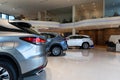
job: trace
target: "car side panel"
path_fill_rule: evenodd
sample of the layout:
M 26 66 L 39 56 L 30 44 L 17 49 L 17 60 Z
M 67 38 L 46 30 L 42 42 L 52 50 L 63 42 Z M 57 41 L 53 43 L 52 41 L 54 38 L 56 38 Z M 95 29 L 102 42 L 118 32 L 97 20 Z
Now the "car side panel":
M 43 66 L 47 64 L 47 57 L 45 53 L 45 46 L 46 45 L 42 44 L 37 45 L 29 43 L 19 39 L 19 38 L 23 36 L 3 36 L 1 37 L 0 38 L 0 52 L 3 52 L 8 53 L 14 57 L 15 57 L 15 58 L 18 62 L 20 65 L 21 70 L 22 74 L 23 74 L 37 68 L 41 66 Z
M 93 46 L 94 45 L 93 41 L 89 38 L 85 38 L 84 40 L 83 38 L 83 42 L 88 42 L 90 46 Z
M 59 45 L 62 49 L 63 50 L 67 50 L 68 48 L 67 42 L 62 38 L 62 37 L 58 36 L 54 38 L 48 38 L 47 41 L 47 51 L 50 51 L 51 47 L 55 45 Z
M 67 40 L 68 47 L 69 46 L 81 46 L 83 41 L 81 40 L 83 39 L 71 39 Z
M 67 40 L 67 42 L 68 46 L 75 46 L 76 42 L 75 44 L 75 39 L 71 39 Z
M 76 43 L 75 41 L 76 45 L 77 46 L 82 46 L 83 42 L 83 40 L 81 39 L 76 39 Z

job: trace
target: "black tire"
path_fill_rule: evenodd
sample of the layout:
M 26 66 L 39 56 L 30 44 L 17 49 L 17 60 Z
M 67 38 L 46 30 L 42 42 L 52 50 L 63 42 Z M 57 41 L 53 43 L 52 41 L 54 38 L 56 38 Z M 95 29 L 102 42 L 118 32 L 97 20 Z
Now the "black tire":
M 84 49 L 88 49 L 89 47 L 89 43 L 86 42 L 82 44 L 82 48 Z
M 18 80 L 17 73 L 13 65 L 9 62 L 5 60 L 1 60 L 0 58 L 0 80 L 6 79 L 9 80 Z
M 62 47 L 56 46 L 52 48 L 51 51 L 51 55 L 54 56 L 60 56 L 62 54 L 63 50 L 60 48 Z

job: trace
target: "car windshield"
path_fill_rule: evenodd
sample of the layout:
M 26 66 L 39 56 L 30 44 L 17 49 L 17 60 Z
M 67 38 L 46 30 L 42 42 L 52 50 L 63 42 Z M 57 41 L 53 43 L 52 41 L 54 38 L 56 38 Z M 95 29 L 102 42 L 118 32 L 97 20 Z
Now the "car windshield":
M 40 34 L 38 33 L 34 30 L 32 29 L 32 25 L 28 23 L 22 22 L 8 22 L 11 24 L 22 30 L 23 32 L 27 33 L 36 34 Z

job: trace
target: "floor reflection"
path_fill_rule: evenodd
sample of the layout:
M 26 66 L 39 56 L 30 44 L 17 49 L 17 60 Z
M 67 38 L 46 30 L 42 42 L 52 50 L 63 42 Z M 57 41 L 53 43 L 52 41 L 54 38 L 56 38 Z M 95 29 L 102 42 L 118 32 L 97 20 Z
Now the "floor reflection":
M 70 49 L 66 51 L 63 55 L 57 57 L 51 56 L 48 57 L 48 63 L 46 67 L 44 72 L 43 72 L 38 76 L 33 76 L 25 78 L 24 80 L 120 80 L 120 75 L 119 77 L 120 71 L 120 53 L 112 52 L 105 51 L 107 50 L 103 48 L 96 48 L 94 49 L 86 49 L 88 50 L 80 49 Z
M 28 76 L 30 77 L 25 77 L 24 80 L 47 80 L 46 77 L 46 70 L 42 70 L 44 71 L 42 72 L 38 75 Z
M 74 49 L 67 51 L 65 56 L 63 58 L 72 60 L 81 61 L 88 61 L 93 58 L 94 55 L 90 49 L 85 50 L 81 49 Z

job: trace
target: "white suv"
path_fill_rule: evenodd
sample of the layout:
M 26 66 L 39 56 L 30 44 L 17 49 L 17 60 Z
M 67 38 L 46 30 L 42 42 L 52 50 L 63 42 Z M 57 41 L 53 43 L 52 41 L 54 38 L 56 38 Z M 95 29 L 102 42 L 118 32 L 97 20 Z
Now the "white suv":
M 71 35 L 66 38 L 67 39 L 67 43 L 69 47 L 72 46 L 77 46 L 81 47 L 85 49 L 87 49 L 91 47 L 91 49 L 94 45 L 94 44 L 90 37 L 86 35 Z

